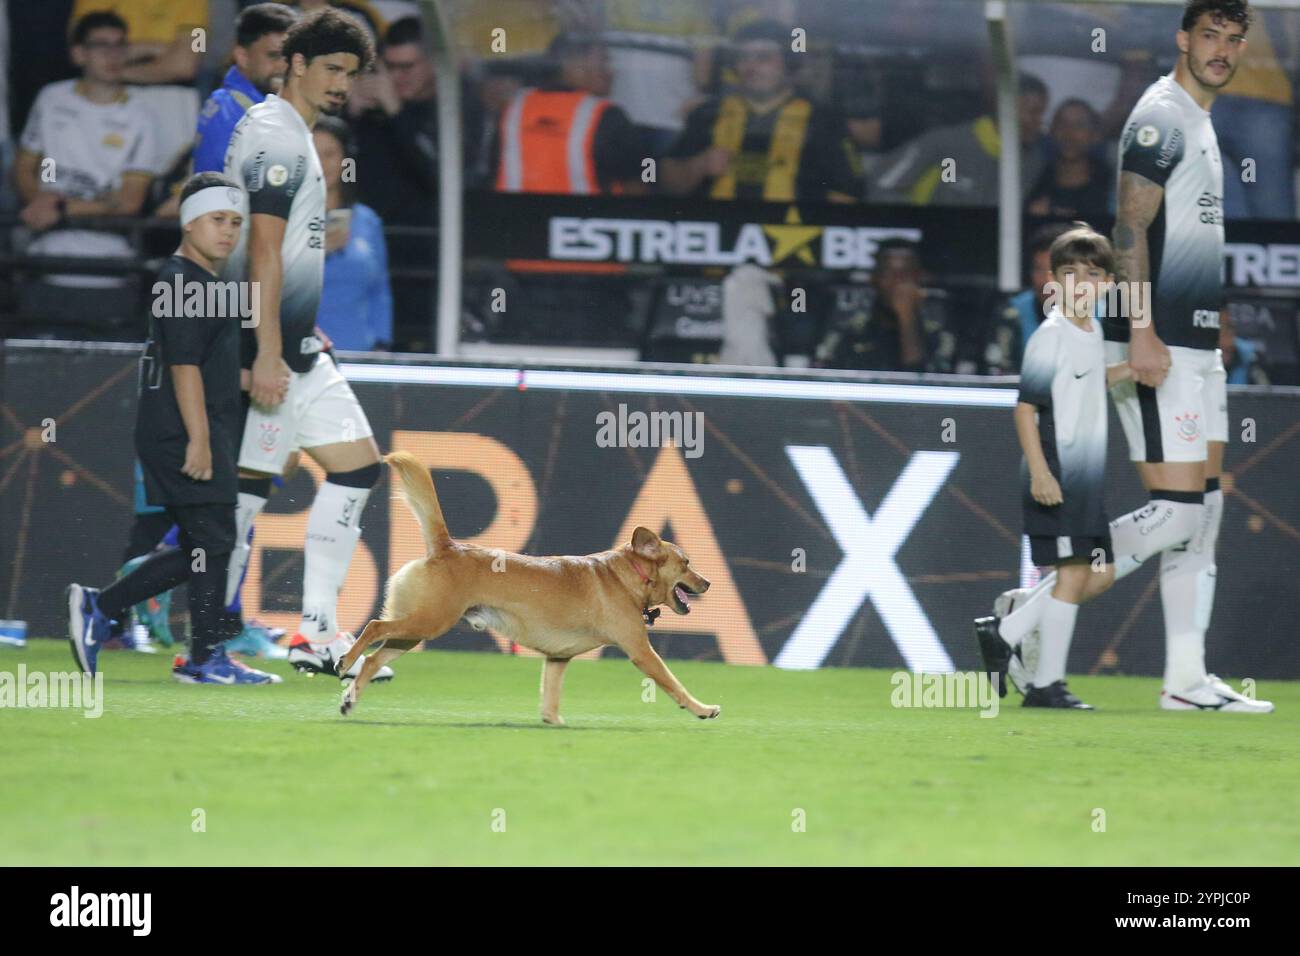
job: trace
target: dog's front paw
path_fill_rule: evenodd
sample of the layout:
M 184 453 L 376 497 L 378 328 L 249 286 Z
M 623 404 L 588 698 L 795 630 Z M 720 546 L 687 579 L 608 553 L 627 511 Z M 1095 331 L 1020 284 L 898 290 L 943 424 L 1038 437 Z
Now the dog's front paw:
M 719 717 L 721 709 L 719 705 L 704 705 L 704 712 L 697 714 L 700 719 L 713 719 Z
M 343 692 L 341 696 L 340 709 L 341 715 L 346 717 L 355 706 L 356 700 L 353 690 L 353 686 L 349 685 Z

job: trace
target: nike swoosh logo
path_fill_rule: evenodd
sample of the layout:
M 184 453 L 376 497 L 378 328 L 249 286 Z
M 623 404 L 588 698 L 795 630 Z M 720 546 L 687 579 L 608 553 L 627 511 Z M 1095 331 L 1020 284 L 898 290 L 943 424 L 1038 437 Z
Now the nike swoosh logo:
M 1085 376 L 1090 372 L 1086 371 L 1083 373 L 1073 375 L 1076 380 Z
M 1170 695 L 1176 700 L 1197 707 L 1198 709 L 1215 710 L 1233 702 L 1231 698 L 1218 695 L 1220 699 L 1218 703 L 1202 703 L 1176 695 Z
M 93 646 L 97 643 L 93 636 L 87 635 L 84 638 L 84 643 L 88 646 Z
M 233 675 L 228 675 L 224 677 L 213 673 L 210 677 L 213 680 L 223 684 L 234 684 L 236 679 Z

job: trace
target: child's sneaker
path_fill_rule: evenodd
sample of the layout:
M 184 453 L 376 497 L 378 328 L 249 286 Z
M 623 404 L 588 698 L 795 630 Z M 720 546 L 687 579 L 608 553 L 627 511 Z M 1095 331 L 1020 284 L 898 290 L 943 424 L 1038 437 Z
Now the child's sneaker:
M 1095 708 L 1083 702 L 1069 691 L 1065 680 L 1060 680 L 1042 688 L 1036 687 L 1031 685 L 1027 688 L 1022 706 L 1067 709 L 1094 710 Z

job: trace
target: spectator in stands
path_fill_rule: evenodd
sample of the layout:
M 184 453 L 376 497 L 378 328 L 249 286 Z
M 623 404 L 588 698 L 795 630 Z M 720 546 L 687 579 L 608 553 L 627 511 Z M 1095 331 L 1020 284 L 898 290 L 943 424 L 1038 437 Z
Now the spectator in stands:
M 893 150 L 880 163 L 873 198 L 879 201 L 922 205 L 993 206 L 998 202 L 1000 139 L 995 118 L 986 113 L 973 121 L 931 130 Z M 1020 171 L 1023 194 L 1037 183 L 1045 163 L 1045 154 L 1042 122 L 1048 99 L 1047 88 L 1037 77 L 1022 73 L 1019 82 L 1018 113 L 1021 155 Z
M 243 9 L 236 22 L 236 38 L 232 54 L 233 64 L 225 74 L 221 87 L 211 94 L 201 111 L 194 140 L 193 172 L 223 171 L 225 154 L 235 126 L 252 105 L 262 102 L 266 95 L 277 90 L 283 79 L 286 65 L 282 53 L 284 35 L 298 15 L 293 9 L 281 3 L 258 3 Z
M 1295 146 L 1294 98 L 1292 81 L 1273 44 L 1288 44 L 1283 49 L 1292 65 L 1297 51 L 1294 12 L 1256 10 L 1254 16 L 1261 21 L 1251 30 L 1236 73 L 1212 107 L 1213 121 L 1222 154 L 1224 189 L 1224 216 L 1229 219 L 1293 219 L 1297 215 L 1294 174 Z M 1249 179 L 1243 176 L 1249 168 Z
M 628 115 L 608 97 L 612 82 L 608 53 L 602 41 L 593 34 L 560 34 L 551 44 L 547 53 L 555 70 L 554 80 L 542 87 L 523 87 L 512 98 L 501 117 L 494 153 L 497 159 L 492 181 L 499 192 L 561 193 L 574 195 L 644 192 L 641 176 L 644 154 Z
M 707 82 L 711 70 L 712 52 L 709 45 L 715 27 L 698 0 L 667 0 L 651 5 L 637 0 L 605 0 L 606 37 L 613 74 L 611 98 L 625 110 L 641 136 L 646 155 L 658 157 L 664 154 L 680 134 L 687 111 Z
M 134 216 L 140 213 L 155 166 L 154 118 L 122 81 L 128 47 L 126 22 L 116 14 L 102 10 L 88 14 L 78 21 L 72 35 L 71 59 L 82 72 L 81 80 L 60 81 L 41 90 L 28 116 L 15 169 L 15 184 L 24 205 L 20 214 L 23 223 L 37 235 L 26 249 L 32 255 L 130 258 L 134 252 L 126 239 L 117 233 L 65 227 L 69 218 L 101 215 Z M 125 322 L 135 318 L 134 293 L 121 278 L 99 275 L 48 275 L 41 281 L 22 283 L 22 310 L 29 315 L 77 322 L 93 317 L 100 322 Z
M 71 20 L 74 24 L 91 11 L 109 10 L 124 19 L 130 40 L 121 80 L 134 86 L 132 95 L 149 111 L 154 130 L 153 143 L 156 152 L 152 167 L 160 172 L 184 165 L 188 159 L 201 99 L 194 85 L 203 57 L 195 38 L 202 36 L 205 44 L 209 21 L 207 0 L 169 0 L 165 4 L 152 0 L 75 0 Z
M 794 92 L 790 77 L 791 61 L 790 30 L 773 20 L 759 20 L 739 29 L 734 35 L 731 52 L 740 84 L 736 92 L 702 104 L 689 114 L 682 134 L 659 163 L 663 190 L 672 195 L 698 195 L 717 199 L 796 200 L 851 202 L 863 191 L 856 153 L 841 119 Z
M 475 82 L 467 84 L 466 103 L 472 100 L 473 114 L 466 110 L 462 122 L 466 158 L 465 185 L 467 189 L 490 189 L 494 187 L 496 158 L 494 150 L 501 117 L 515 96 L 525 84 L 518 72 L 511 63 L 488 60 L 479 65 Z
M 957 341 L 947 327 L 945 311 L 937 301 L 929 298 L 922 284 L 924 275 L 918 249 L 914 243 L 901 238 L 886 240 L 880 244 L 871 281 L 873 294 L 865 297 L 861 307 L 848 314 L 835 317 L 816 350 L 814 366 L 826 368 L 868 370 L 952 372 Z
M 1075 98 L 1062 102 L 1054 114 L 1049 134 L 1054 147 L 1051 161 L 1030 191 L 1026 209 L 1030 215 L 1060 217 L 1071 219 L 1093 219 L 1107 215 L 1111 210 L 1111 188 L 1113 177 L 1110 167 L 1097 157 L 1095 148 L 1101 137 L 1101 117 L 1086 101 Z
M 358 198 L 387 225 L 433 228 L 437 222 L 439 154 L 435 67 L 423 36 L 421 21 L 407 17 L 394 22 L 385 35 L 374 72 L 357 79 L 348 106 L 355 136 Z M 407 278 L 394 282 L 393 291 L 398 321 L 408 327 L 395 333 L 405 341 L 406 334 L 420 336 L 431 326 L 433 290 L 430 280 Z M 392 265 L 403 270 L 433 268 L 437 251 L 427 235 L 393 237 L 389 249 Z M 462 96 L 462 121 L 469 127 L 475 123 L 476 105 L 470 97 Z
M 429 226 L 435 222 L 436 184 L 438 169 L 436 82 L 434 65 L 424 45 L 420 20 L 408 18 L 395 22 L 386 33 L 375 71 L 356 80 L 348 109 L 355 122 L 361 198 L 387 222 Z
M 392 341 L 393 302 L 390 290 L 386 247 L 380 218 L 369 206 L 351 201 L 354 185 L 343 176 L 344 161 L 354 154 L 347 123 L 337 117 L 321 115 L 312 132 L 327 188 L 324 282 L 317 320 L 336 348 L 356 350 L 388 349 Z
M 1019 371 L 1025 343 L 1046 316 L 1047 285 L 1053 280 L 1050 262 L 1050 249 L 1053 241 L 1072 227 L 1065 223 L 1053 223 L 1039 227 L 1031 237 L 1028 248 L 1029 286 L 1006 300 L 999 315 L 995 317 L 987 334 L 981 368 L 982 374 L 1001 375 L 1014 375 Z

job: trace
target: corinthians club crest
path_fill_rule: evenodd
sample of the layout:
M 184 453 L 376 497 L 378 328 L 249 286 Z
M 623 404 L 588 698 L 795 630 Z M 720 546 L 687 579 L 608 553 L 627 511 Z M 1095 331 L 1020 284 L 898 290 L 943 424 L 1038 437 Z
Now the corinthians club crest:
M 1189 412 L 1175 418 L 1179 437 L 1190 442 L 1196 440 L 1200 432 L 1199 415 L 1195 413 Z
M 268 453 L 274 449 L 277 443 L 281 430 L 281 426 L 272 422 L 263 422 L 259 424 L 259 445 L 262 451 Z

